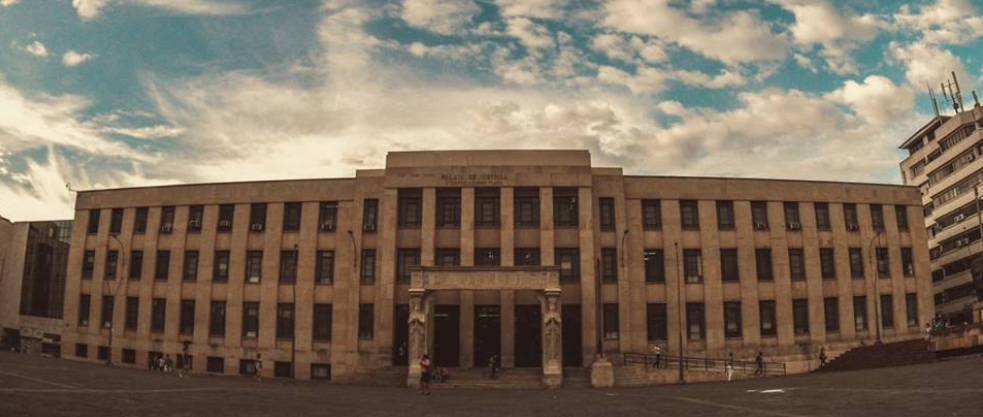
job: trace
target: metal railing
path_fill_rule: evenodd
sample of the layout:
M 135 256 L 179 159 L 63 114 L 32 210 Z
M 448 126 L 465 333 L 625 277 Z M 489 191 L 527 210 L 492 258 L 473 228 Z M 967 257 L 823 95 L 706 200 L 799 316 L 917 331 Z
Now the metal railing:
M 664 369 L 678 369 L 681 363 L 685 371 L 714 372 L 726 373 L 727 359 L 716 358 L 684 357 L 668 355 L 659 355 L 647 353 L 623 353 L 625 365 L 643 365 L 647 368 Z M 762 376 L 787 376 L 787 365 L 783 362 L 767 362 L 763 362 Z M 733 360 L 734 373 L 745 374 L 756 374 L 758 369 L 756 361 L 738 360 Z

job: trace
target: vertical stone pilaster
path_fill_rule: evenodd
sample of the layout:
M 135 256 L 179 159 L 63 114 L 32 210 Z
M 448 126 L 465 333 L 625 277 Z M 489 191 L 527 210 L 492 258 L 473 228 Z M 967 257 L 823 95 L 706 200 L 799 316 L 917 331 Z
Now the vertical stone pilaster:
M 543 385 L 549 388 L 560 388 L 562 384 L 562 316 L 561 311 L 562 305 L 559 299 L 560 289 L 546 289 L 541 297 L 542 318 L 543 374 Z
M 471 368 L 473 364 L 474 352 L 474 291 L 470 290 L 460 291 L 460 316 L 460 366 L 465 369 Z M 474 266 L 474 200 L 475 192 L 474 188 L 468 187 L 461 189 L 461 205 L 460 254 L 461 266 Z
M 410 295 L 409 306 L 410 310 L 409 319 L 409 330 L 408 373 L 407 386 L 411 387 L 415 387 L 419 385 L 419 381 L 422 371 L 420 364 L 423 354 L 429 354 L 429 342 L 428 331 L 430 315 L 425 290 L 421 289 L 410 289 Z
M 501 328 L 501 363 L 504 368 L 514 368 L 515 354 L 515 290 L 501 290 L 500 294 Z M 503 187 L 500 191 L 501 218 L 500 239 L 501 266 L 514 266 L 514 189 L 509 187 Z

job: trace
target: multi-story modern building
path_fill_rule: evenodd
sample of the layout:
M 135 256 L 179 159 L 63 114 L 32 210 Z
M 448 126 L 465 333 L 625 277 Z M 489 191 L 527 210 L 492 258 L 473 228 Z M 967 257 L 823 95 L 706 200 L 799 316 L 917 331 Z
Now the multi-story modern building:
M 948 316 L 958 322 L 971 321 L 971 307 L 978 299 L 971 269 L 973 263 L 983 255 L 981 248 L 980 202 L 977 198 L 983 171 L 983 109 L 978 104 L 971 109 L 948 116 L 935 117 L 900 146 L 910 154 L 900 165 L 905 184 L 918 187 L 921 191 L 925 225 L 928 230 L 935 306 L 937 313 Z
M 600 349 L 616 360 L 623 352 L 646 352 L 655 344 L 672 354 L 717 357 L 752 357 L 759 351 L 782 360 L 803 360 L 823 346 L 851 347 L 860 343 L 917 337 L 932 311 L 927 244 L 918 189 L 908 186 L 783 180 L 626 176 L 620 168 L 594 168 L 587 151 L 527 151 L 392 152 L 384 169 L 357 171 L 354 178 L 185 185 L 80 192 L 77 199 L 65 309 L 64 356 L 145 366 L 148 357 L 162 354 L 177 357 L 186 347 L 194 370 L 228 374 L 251 373 L 260 354 L 273 375 L 354 381 L 382 370 L 411 372 L 424 351 L 444 366 L 484 366 L 492 355 L 500 356 L 503 367 L 542 367 L 547 385 L 558 382 L 561 367 L 589 366 Z

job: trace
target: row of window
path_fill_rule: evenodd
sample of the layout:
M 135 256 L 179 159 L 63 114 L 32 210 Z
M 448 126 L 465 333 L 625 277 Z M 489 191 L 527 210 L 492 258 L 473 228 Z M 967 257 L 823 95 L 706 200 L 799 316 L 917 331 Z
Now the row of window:
M 474 189 L 474 204 L 473 219 L 475 227 L 499 227 L 501 223 L 501 204 L 500 189 L 492 187 L 480 187 Z M 524 228 L 540 227 L 540 190 L 535 187 L 519 187 L 514 189 L 514 197 L 513 211 L 515 227 Z M 439 188 L 436 192 L 436 228 L 460 228 L 462 210 L 461 205 L 461 188 Z M 575 227 L 579 225 L 578 192 L 577 188 L 553 188 L 553 221 L 555 227 Z M 422 223 L 422 189 L 399 189 L 397 219 L 399 228 L 419 228 Z M 613 205 L 611 216 L 611 227 L 613 227 Z
M 699 207 L 699 200 L 679 200 L 681 225 L 683 229 L 693 230 L 700 228 Z M 661 200 L 642 200 L 643 228 L 648 229 L 660 229 L 662 225 Z M 736 224 L 733 201 L 715 201 L 717 224 L 717 230 L 733 230 Z M 756 230 L 767 230 L 770 226 L 766 201 L 751 201 L 751 217 L 752 227 Z M 802 224 L 799 209 L 801 202 L 783 202 L 784 223 L 787 230 L 801 230 Z M 814 202 L 815 222 L 818 230 L 831 230 L 831 218 L 829 204 L 824 202 Z M 848 231 L 859 231 L 859 223 L 856 204 L 843 203 L 844 224 Z M 885 230 L 883 206 L 878 204 L 869 204 L 872 227 L 876 230 Z M 898 230 L 909 230 L 906 205 L 894 205 Z M 604 204 L 600 209 L 604 214 Z
M 332 232 L 336 229 L 338 209 L 337 202 L 319 202 L 318 229 L 323 232 Z M 289 202 L 284 204 L 283 221 L 283 231 L 299 231 L 301 226 L 302 210 L 302 202 Z M 254 232 L 261 232 L 266 229 L 267 213 L 267 203 L 252 203 L 249 209 L 249 231 Z M 231 232 L 235 221 L 235 204 L 223 204 L 219 205 L 218 220 L 215 227 L 218 232 Z M 189 211 L 186 230 L 190 233 L 200 233 L 204 227 L 204 205 L 191 205 Z M 164 206 L 161 210 L 161 217 L 158 231 L 165 234 L 173 232 L 175 224 L 175 206 Z M 134 234 L 147 233 L 149 207 L 139 207 L 135 209 L 134 226 Z M 121 207 L 111 209 L 109 231 L 112 235 L 121 233 L 124 211 Z M 98 234 L 100 224 L 101 210 L 93 209 L 88 212 L 87 234 Z M 366 210 L 365 214 L 366 224 L 374 225 L 377 217 L 377 199 L 371 205 L 369 200 L 365 200 Z M 373 226 L 365 230 L 376 230 Z
M 314 282 L 318 284 L 331 284 L 334 278 L 335 262 L 334 251 L 322 250 L 316 252 L 314 275 Z M 281 251 L 280 257 L 279 282 L 290 283 L 297 281 L 298 251 Z M 221 250 L 214 252 L 212 278 L 212 282 L 229 282 L 231 256 L 229 251 Z M 246 251 L 244 278 L 245 282 L 256 283 L 261 281 L 263 251 Z M 184 251 L 181 273 L 182 282 L 194 282 L 198 280 L 200 253 L 196 250 Z M 154 274 L 155 280 L 167 280 L 170 275 L 171 250 L 157 250 Z M 129 280 L 138 280 L 142 278 L 145 259 L 144 251 L 134 250 L 130 255 L 128 274 Z M 106 254 L 104 278 L 108 280 L 116 279 L 119 272 L 119 251 L 109 250 Z M 84 252 L 82 267 L 82 279 L 88 279 L 93 277 L 96 254 L 92 249 Z M 363 257 L 369 251 L 363 251 Z M 375 251 L 371 251 L 373 258 Z

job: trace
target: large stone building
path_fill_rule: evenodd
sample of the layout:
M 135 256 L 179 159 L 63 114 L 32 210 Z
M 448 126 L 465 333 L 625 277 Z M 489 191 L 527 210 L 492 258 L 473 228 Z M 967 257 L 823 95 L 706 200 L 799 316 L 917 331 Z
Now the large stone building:
M 783 180 L 626 176 L 620 168 L 594 168 L 587 151 L 444 151 L 389 153 L 385 169 L 359 170 L 353 178 L 186 185 L 79 192 L 77 200 L 65 308 L 64 356 L 145 366 L 148 355 L 177 355 L 187 346 L 194 370 L 231 374 L 251 372 L 260 353 L 270 374 L 289 376 L 294 360 L 296 377 L 355 381 L 381 371 L 413 373 L 418 356 L 426 351 L 444 366 L 481 366 L 498 354 L 504 367 L 542 367 L 546 384 L 558 382 L 561 366 L 589 366 L 600 348 L 616 363 L 621 352 L 647 352 L 654 343 L 672 354 L 714 357 L 752 357 L 760 350 L 773 359 L 802 360 L 825 346 L 840 346 L 916 337 L 933 312 L 928 255 L 919 189 L 905 186 Z
M 904 183 L 920 188 L 926 227 L 928 231 L 935 305 L 938 313 L 953 318 L 957 321 L 970 321 L 971 306 L 978 300 L 971 269 L 972 264 L 983 255 L 978 199 L 983 165 L 983 108 L 978 103 L 973 108 L 950 116 L 941 115 L 933 119 L 904 142 L 900 147 L 909 151 L 909 156 L 900 163 Z

